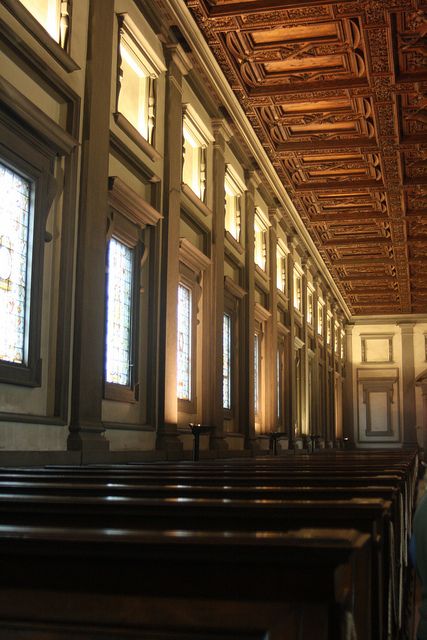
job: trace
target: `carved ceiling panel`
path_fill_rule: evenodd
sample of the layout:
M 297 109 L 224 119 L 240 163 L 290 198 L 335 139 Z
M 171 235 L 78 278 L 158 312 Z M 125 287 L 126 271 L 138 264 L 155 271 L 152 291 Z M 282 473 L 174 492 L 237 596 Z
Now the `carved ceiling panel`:
M 420 0 L 221 0 L 187 0 L 188 5 L 252 125 L 353 314 L 427 312 L 427 3 Z

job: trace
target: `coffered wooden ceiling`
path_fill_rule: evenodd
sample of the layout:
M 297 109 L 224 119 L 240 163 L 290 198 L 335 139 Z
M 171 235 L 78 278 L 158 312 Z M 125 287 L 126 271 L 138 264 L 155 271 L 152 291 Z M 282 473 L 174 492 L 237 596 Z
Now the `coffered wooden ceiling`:
M 330 271 L 353 315 L 427 313 L 427 3 L 416 0 L 280 0 L 186 0 L 198 24 Z

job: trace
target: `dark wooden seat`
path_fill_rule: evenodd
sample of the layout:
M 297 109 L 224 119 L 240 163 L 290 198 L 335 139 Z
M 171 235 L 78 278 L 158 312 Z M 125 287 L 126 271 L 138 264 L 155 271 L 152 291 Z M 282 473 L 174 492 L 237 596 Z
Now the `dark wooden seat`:
M 387 465 L 384 453 L 371 456 L 340 452 L 325 455 L 303 455 L 231 462 L 201 461 L 196 465 L 190 462 L 65 468 L 0 470 L 0 510 L 2 522 L 12 527 L 65 527 L 86 530 L 110 527 L 148 533 L 154 530 L 180 530 L 184 532 L 246 533 L 264 531 L 292 535 L 304 528 L 332 527 L 335 532 L 353 527 L 370 536 L 371 544 L 368 585 L 373 607 L 372 625 L 368 632 L 376 639 L 398 636 L 403 606 L 402 590 L 405 578 L 406 546 L 416 480 L 416 458 L 413 452 L 392 456 Z
M 242 532 L 139 531 L 122 529 L 67 529 L 48 527 L 16 527 L 10 529 L 0 526 L 0 636 L 6 640 L 22 638 L 21 630 L 30 627 L 34 634 L 43 629 L 43 640 L 53 640 L 59 637 L 93 640 L 122 637 L 179 638 L 264 638 L 295 640 L 345 640 L 353 623 L 358 637 L 371 640 L 370 622 L 371 604 L 369 591 L 370 537 L 353 530 L 304 529 L 288 533 L 264 531 Z

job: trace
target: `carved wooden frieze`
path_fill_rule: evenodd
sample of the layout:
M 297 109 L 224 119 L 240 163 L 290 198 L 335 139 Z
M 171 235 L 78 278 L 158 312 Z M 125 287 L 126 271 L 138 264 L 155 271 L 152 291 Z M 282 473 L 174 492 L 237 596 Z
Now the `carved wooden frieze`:
M 350 308 L 354 314 L 427 312 L 427 137 L 427 4 L 419 0 L 283 0 L 280 4 L 275 0 L 186 0 L 188 5 L 263 146 Z

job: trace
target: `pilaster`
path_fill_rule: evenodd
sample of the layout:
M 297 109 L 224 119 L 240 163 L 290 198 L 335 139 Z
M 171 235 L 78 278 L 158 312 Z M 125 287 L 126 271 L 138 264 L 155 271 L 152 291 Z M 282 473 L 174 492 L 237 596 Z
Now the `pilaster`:
M 164 177 L 162 254 L 161 303 L 160 350 L 162 356 L 159 361 L 164 368 L 159 371 L 159 419 L 157 439 L 158 448 L 165 450 L 168 458 L 179 457 L 182 451 L 182 445 L 178 438 L 177 429 L 178 412 L 177 403 L 177 311 L 177 291 L 179 279 L 179 252 L 182 164 L 182 78 L 191 69 L 191 65 L 180 45 L 165 45 L 165 54 L 167 65 L 166 84 Z
M 96 460 L 97 454 L 108 451 L 109 444 L 105 437 L 101 416 L 103 391 L 104 361 L 105 285 L 109 144 L 110 102 L 112 63 L 111 47 L 113 40 L 114 12 L 114 0 L 106 0 L 102 3 L 92 1 L 89 6 L 89 22 L 92 26 L 89 31 L 88 54 L 86 73 L 85 110 L 83 122 L 81 189 L 79 220 L 76 289 L 76 299 L 72 398 L 70 432 L 67 444 L 69 450 L 81 451 L 82 461 Z
M 210 356 L 212 383 L 210 390 L 213 400 L 211 422 L 215 427 L 215 432 L 211 438 L 211 442 L 215 449 L 224 450 L 228 448 L 224 435 L 223 382 L 223 325 L 224 303 L 224 237 L 225 229 L 224 225 L 225 203 L 225 145 L 231 138 L 232 132 L 224 119 L 217 119 L 212 121 L 215 141 L 213 145 L 213 174 L 215 178 L 213 186 L 214 190 L 213 196 L 212 249 L 212 260 L 213 264 L 211 286 L 211 297 L 212 301 L 211 314 L 211 352 Z
M 244 326 L 242 368 L 242 372 L 240 396 L 244 407 L 241 414 L 242 424 L 246 430 L 245 434 L 248 448 L 252 447 L 251 443 L 255 436 L 254 385 L 254 305 L 255 301 L 254 292 L 255 287 L 254 244 L 255 196 L 255 190 L 259 183 L 259 178 L 255 172 L 246 172 L 245 178 L 248 189 L 245 194 L 245 268 L 244 287 L 248 293 L 244 299 Z
M 345 327 L 345 337 L 346 343 L 345 347 L 346 367 L 346 374 L 344 382 L 343 405 L 343 437 L 347 437 L 351 443 L 354 443 L 354 403 L 356 399 L 354 395 L 353 382 L 353 334 L 354 324 L 347 324 Z
M 414 323 L 406 322 L 398 322 L 401 331 L 402 361 L 402 380 L 403 402 L 404 413 L 403 414 L 403 442 L 406 444 L 414 444 L 417 442 L 416 429 L 416 411 L 415 388 L 414 351 Z
M 297 419 L 297 398 L 296 379 L 297 375 L 296 368 L 295 324 L 294 289 L 294 255 L 296 244 L 294 235 L 290 235 L 288 243 L 290 250 L 288 257 L 288 279 L 289 319 L 290 336 L 288 370 L 291 383 L 289 390 L 289 395 L 288 400 L 289 404 L 290 426 L 290 436 L 293 441 L 298 434 Z
M 269 208 L 269 220 L 271 224 L 269 228 L 269 244 L 268 248 L 269 262 L 269 308 L 271 315 L 268 321 L 266 359 L 266 388 L 268 392 L 266 395 L 266 400 L 267 406 L 265 407 L 266 427 L 266 431 L 275 431 L 277 428 L 277 363 L 276 363 L 278 344 L 277 321 L 277 226 L 279 218 L 278 211 L 274 208 Z

